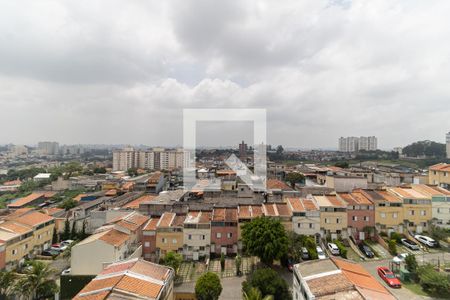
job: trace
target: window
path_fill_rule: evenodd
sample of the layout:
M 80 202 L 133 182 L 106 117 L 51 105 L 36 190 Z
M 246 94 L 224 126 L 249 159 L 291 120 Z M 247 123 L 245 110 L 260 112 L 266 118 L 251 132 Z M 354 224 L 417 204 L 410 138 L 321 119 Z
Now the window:
M 441 212 L 440 208 L 437 208 L 437 213 L 441 213 Z
M 17 252 L 17 250 L 15 249 L 12 250 L 12 255 L 15 255 Z
M 301 228 L 301 223 L 298 223 L 297 226 L 299 228 Z
M 369 216 L 364 216 L 364 221 L 368 222 L 370 220 Z
M 150 247 L 150 242 L 145 242 L 144 245 L 144 247 Z
M 381 214 L 380 212 L 380 217 L 382 218 L 386 218 L 386 213 L 382 212 Z
M 421 216 L 426 216 L 426 210 L 421 210 Z
M 357 216 L 352 216 L 352 220 L 355 221 L 357 221 Z
M 167 239 L 166 238 L 162 238 L 162 243 L 167 243 Z
M 232 238 L 232 233 L 227 233 L 227 238 L 230 239 Z
M 337 218 L 336 221 L 337 224 L 341 223 L 340 222 L 340 218 Z
M 177 239 L 173 239 L 172 242 L 174 244 L 176 244 L 177 243 Z
M 216 238 L 220 239 L 221 237 L 221 233 L 219 232 L 217 233 L 216 234 Z
M 325 218 L 325 223 L 328 224 L 330 223 L 328 218 Z
M 408 226 L 409 224 L 409 227 L 413 227 L 415 225 L 414 222 L 409 222 Z
M 413 216 L 414 214 L 414 210 L 410 210 L 409 213 L 409 215 Z
M 188 236 L 189 241 L 190 240 L 192 240 L 192 235 L 190 233 Z
M 41 234 L 38 234 L 38 239 L 41 239 Z
M 205 235 L 201 235 L 200 238 L 201 240 L 205 240 L 206 238 L 206 236 Z
M 398 217 L 398 213 L 394 212 L 392 215 L 392 217 L 396 219 Z
M 314 229 L 315 227 L 313 223 L 309 223 L 309 227 L 310 229 Z

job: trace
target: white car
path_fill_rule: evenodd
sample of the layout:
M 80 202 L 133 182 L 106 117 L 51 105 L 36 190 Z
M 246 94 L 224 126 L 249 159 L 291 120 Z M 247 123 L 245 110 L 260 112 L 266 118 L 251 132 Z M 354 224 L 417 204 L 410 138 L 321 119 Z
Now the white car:
M 401 253 L 394 257 L 392 261 L 398 265 L 403 262 L 404 262 L 406 257 L 411 254 L 407 253 Z
M 339 249 L 336 244 L 332 243 L 329 243 L 327 244 L 328 248 L 333 255 L 340 255 L 340 253 Z
M 421 235 L 415 235 L 414 238 L 423 244 L 429 247 L 437 247 L 437 242 L 433 239 L 429 237 Z
M 61 274 L 63 275 L 67 275 L 71 273 L 71 268 L 69 268 L 64 270 L 63 270 Z
M 326 259 L 326 257 L 323 251 L 320 246 L 317 246 L 316 249 L 318 255 L 318 259 Z
M 74 240 L 65 240 L 64 242 L 63 240 L 60 244 L 64 246 L 68 246 L 67 247 L 74 243 Z

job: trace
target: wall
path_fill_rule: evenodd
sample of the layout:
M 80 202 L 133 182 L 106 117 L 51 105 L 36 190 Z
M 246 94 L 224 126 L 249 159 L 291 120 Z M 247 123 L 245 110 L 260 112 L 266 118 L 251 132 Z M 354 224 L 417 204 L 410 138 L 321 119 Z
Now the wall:
M 102 271 L 103 267 L 103 263 L 114 262 L 116 257 L 114 247 L 99 240 L 95 240 L 86 244 L 77 244 L 71 248 L 71 275 L 96 275 Z

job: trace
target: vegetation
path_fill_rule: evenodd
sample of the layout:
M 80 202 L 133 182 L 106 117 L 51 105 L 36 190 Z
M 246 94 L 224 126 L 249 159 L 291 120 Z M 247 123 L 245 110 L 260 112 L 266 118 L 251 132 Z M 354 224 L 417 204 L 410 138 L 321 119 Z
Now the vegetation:
M 78 234 L 75 219 L 72 223 L 72 227 L 70 233 L 70 239 L 74 240 L 78 239 Z
M 397 244 L 396 240 L 391 239 L 390 241 L 389 239 L 388 245 L 389 251 L 391 255 L 396 256 L 398 254 L 397 249 Z
M 11 271 L 2 270 L 1 272 L 0 270 L 0 298 L 5 297 L 5 298 L 10 296 L 13 295 L 14 289 L 14 285 L 16 281 L 18 276 L 15 272 Z
M 137 176 L 138 174 L 137 168 L 131 168 L 127 170 L 127 172 L 128 176 L 133 177 L 133 176 Z
M 347 249 L 344 245 L 340 240 L 334 240 L 333 242 L 335 243 L 339 250 L 341 257 L 346 258 L 347 258 Z
M 242 238 L 243 244 L 249 254 L 252 255 L 258 256 L 262 262 L 269 265 L 272 264 L 275 259 L 279 259 L 287 254 L 288 246 L 288 240 L 286 232 L 279 220 L 263 217 L 258 217 L 247 223 L 242 228 Z
M 162 260 L 162 262 L 161 263 L 174 269 L 175 273 L 176 275 L 178 270 L 183 260 L 182 255 L 174 252 L 173 251 L 169 251 Z
M 419 282 L 424 290 L 433 295 L 439 295 L 439 297 L 446 298 L 450 296 L 450 277 L 444 273 L 439 273 L 441 272 L 436 271 L 433 265 L 429 264 L 422 266 L 417 269 L 417 274 L 419 278 Z
M 238 254 L 235 259 L 236 275 L 239 276 L 240 276 L 241 272 L 241 268 L 242 260 L 241 256 Z
M 349 164 L 348 161 L 341 161 L 337 162 L 333 165 L 340 168 L 349 168 Z
M 441 227 L 433 225 L 431 225 L 429 231 L 430 234 L 433 239 L 438 240 L 436 241 L 442 240 L 446 241 L 449 237 L 450 239 L 450 229 L 441 228 Z
M 284 300 L 291 299 L 291 294 L 287 283 L 277 272 L 270 268 L 263 268 L 257 270 L 249 276 L 248 280 L 243 282 L 243 293 L 249 294 L 252 288 L 257 288 L 262 294 L 264 296 L 272 295 L 274 300 Z
M 407 146 L 403 148 L 403 153 L 409 157 L 446 157 L 446 151 L 445 144 L 435 142 L 426 140 L 427 141 L 419 141 Z
M 219 278 L 217 274 L 210 272 L 206 272 L 198 278 L 195 287 L 195 294 L 198 300 L 215 300 L 219 299 L 219 297 L 222 291 L 222 286 Z
M 62 240 L 66 240 L 70 238 L 71 234 L 70 227 L 70 223 L 68 219 L 66 218 L 64 225 L 64 229 L 62 235 L 61 233 L 61 238 Z
M 289 182 L 291 185 L 292 189 L 295 189 L 295 185 L 298 183 L 305 183 L 305 177 L 303 174 L 296 172 L 291 172 L 286 175 L 285 180 Z
M 264 297 L 263 296 L 261 292 L 258 288 L 253 287 L 247 292 L 243 292 L 243 299 L 246 300 L 273 300 L 273 296 L 272 295 L 268 295 Z
M 395 242 L 400 244 L 401 243 L 401 239 L 404 238 L 404 235 L 396 232 L 392 232 L 390 236 L 391 239 L 397 241 Z
M 414 277 L 416 276 L 418 267 L 419 267 L 415 256 L 411 254 L 406 256 L 405 261 L 406 268 L 413 276 Z
M 71 209 L 77 206 L 78 202 L 72 199 L 67 199 L 63 201 L 58 205 L 58 207 L 66 210 L 66 211 Z
M 221 253 L 220 259 L 221 271 L 223 272 L 225 268 L 225 257 L 223 253 Z
M 296 233 L 292 231 L 288 233 L 288 255 L 296 262 L 300 261 L 301 257 L 301 247 L 305 247 L 308 251 L 309 256 L 313 259 L 317 259 L 317 255 L 316 244 L 314 238 L 310 236 L 296 234 Z

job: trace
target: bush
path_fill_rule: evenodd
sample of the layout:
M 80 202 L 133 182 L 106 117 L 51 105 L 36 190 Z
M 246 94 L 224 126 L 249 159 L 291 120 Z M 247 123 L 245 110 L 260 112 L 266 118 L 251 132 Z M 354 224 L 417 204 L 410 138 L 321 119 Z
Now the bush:
M 341 257 L 346 258 L 347 258 L 347 251 L 348 251 L 346 247 L 344 246 L 342 242 L 338 240 L 334 240 L 334 242 L 339 249 Z
M 391 240 L 395 240 L 397 243 L 401 243 L 401 239 L 405 237 L 403 235 L 396 232 L 392 232 L 390 236 Z
M 387 237 L 388 236 L 386 232 L 383 231 L 378 234 L 382 237 Z
M 250 276 L 248 280 L 242 283 L 244 292 L 249 293 L 252 288 L 258 288 L 261 292 L 263 296 L 273 295 L 274 300 L 287 300 L 292 299 L 291 296 L 288 285 L 284 279 L 275 271 L 269 268 L 263 268 L 257 270 L 252 274 Z
M 224 271 L 225 267 L 225 257 L 223 253 L 222 252 L 220 259 L 221 271 Z
M 221 284 L 220 279 L 217 274 L 211 272 L 207 272 L 200 276 L 197 281 L 195 287 L 195 294 L 198 300 L 217 300 L 222 292 L 222 288 Z
M 390 255 L 396 256 L 398 254 L 397 251 L 397 245 L 396 240 L 392 239 L 390 240 L 389 240 L 388 244 L 389 252 L 392 254 Z
M 438 295 L 443 298 L 447 298 L 450 293 L 450 280 L 448 275 L 439 273 L 435 270 L 433 265 L 429 264 L 418 268 L 418 273 L 419 281 L 423 289 L 428 292 L 434 295 Z

